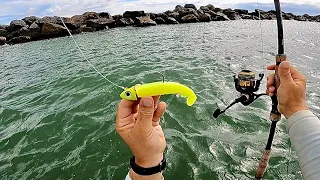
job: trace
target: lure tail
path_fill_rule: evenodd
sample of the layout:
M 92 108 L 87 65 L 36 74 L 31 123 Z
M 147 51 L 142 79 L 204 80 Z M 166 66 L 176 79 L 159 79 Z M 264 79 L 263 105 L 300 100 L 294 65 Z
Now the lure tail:
M 197 98 L 195 94 L 191 94 L 188 98 L 187 96 L 187 104 L 188 106 L 192 106 L 195 102 Z

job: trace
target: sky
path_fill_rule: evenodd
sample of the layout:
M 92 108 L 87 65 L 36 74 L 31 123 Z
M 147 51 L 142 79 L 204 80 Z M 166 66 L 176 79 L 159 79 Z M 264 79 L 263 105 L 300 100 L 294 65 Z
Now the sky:
M 251 11 L 259 7 L 260 9 L 269 10 L 274 9 L 274 5 L 272 0 L 0 0 L 0 24 L 10 24 L 11 20 L 20 19 L 24 17 L 34 15 L 39 17 L 50 16 L 62 16 L 69 17 L 78 14 L 82 14 L 87 11 L 104 12 L 108 12 L 113 15 L 120 14 L 128 10 L 143 10 L 146 12 L 153 12 L 157 13 L 169 10 L 173 10 L 177 4 L 183 5 L 187 3 L 195 4 L 198 8 L 203 5 L 212 4 L 216 7 L 223 8 L 242 8 Z M 320 0 L 280 0 L 282 6 L 282 10 L 286 12 L 291 12 L 295 14 L 306 14 L 315 15 L 320 14 Z

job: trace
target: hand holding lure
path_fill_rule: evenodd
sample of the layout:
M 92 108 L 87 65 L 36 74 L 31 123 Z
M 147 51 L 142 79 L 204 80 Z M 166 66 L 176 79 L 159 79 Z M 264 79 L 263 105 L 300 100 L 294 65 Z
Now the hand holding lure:
M 110 80 L 97 70 L 93 65 L 87 58 L 76 41 L 75 40 L 72 34 L 66 25 L 63 19 L 64 18 L 59 17 L 62 22 L 62 23 L 67 30 L 70 36 L 73 40 L 79 50 L 84 58 L 96 72 L 113 85 L 120 88 L 124 90 L 120 95 L 121 98 L 127 100 L 136 100 L 143 97 L 150 96 L 155 96 L 173 94 L 181 94 L 183 98 L 184 97 L 187 97 L 187 104 L 188 106 L 192 106 L 195 102 L 197 98 L 196 95 L 193 90 L 186 86 L 179 83 L 173 82 L 164 82 L 164 77 L 162 82 L 156 82 L 144 84 L 138 86 L 134 86 L 130 88 L 126 88 L 122 86 L 116 84 Z

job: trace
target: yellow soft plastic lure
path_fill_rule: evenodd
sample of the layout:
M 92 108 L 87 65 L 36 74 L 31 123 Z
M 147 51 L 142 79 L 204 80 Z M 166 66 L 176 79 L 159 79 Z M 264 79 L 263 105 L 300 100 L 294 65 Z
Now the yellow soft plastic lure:
M 149 83 L 131 87 L 132 88 L 126 88 L 120 95 L 121 99 L 132 100 L 136 100 L 143 97 L 150 96 L 166 95 L 171 94 L 179 94 L 183 97 L 187 97 L 187 104 L 188 106 L 192 106 L 195 102 L 197 98 L 193 90 L 186 86 L 179 83 L 173 82 L 152 82 L 154 83 Z

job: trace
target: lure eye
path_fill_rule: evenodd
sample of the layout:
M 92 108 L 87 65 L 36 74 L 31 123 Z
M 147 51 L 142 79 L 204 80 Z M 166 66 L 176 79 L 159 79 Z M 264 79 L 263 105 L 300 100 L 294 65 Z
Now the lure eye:
M 129 91 L 128 90 L 125 94 L 125 96 L 129 98 L 130 96 L 131 98 L 131 92 Z

